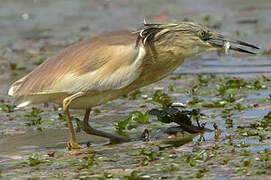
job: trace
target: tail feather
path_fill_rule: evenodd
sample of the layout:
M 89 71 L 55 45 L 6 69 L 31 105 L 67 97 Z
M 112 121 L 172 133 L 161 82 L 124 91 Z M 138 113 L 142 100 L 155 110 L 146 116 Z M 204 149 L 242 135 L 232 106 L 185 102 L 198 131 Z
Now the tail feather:
M 16 97 L 16 104 L 19 104 L 15 106 L 18 108 L 21 108 L 29 105 L 33 103 L 31 98 L 27 98 L 26 96 L 22 96 L 20 93 L 20 88 L 23 83 L 25 79 L 25 77 L 23 77 L 12 84 L 8 91 L 8 95 L 11 96 Z
M 11 96 L 13 96 L 17 97 L 15 96 L 20 96 L 20 89 L 25 80 L 27 76 L 24 77 L 18 80 L 13 83 L 8 91 L 8 95 Z
M 20 108 L 21 108 L 29 105 L 33 103 L 30 101 L 24 101 L 20 103 L 15 107 Z
M 14 96 L 15 95 L 14 90 L 14 86 L 11 86 L 9 90 L 8 91 L 8 95 L 10 96 Z

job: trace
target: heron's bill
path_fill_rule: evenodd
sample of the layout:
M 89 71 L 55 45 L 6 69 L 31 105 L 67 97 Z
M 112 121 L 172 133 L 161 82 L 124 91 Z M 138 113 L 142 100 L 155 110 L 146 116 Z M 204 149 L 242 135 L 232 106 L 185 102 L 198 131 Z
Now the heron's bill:
M 223 48 L 225 53 L 228 53 L 229 49 L 232 50 L 245 53 L 252 54 L 258 54 L 255 52 L 251 51 L 251 49 L 260 49 L 256 46 L 242 41 L 237 40 L 233 40 L 225 37 L 221 35 L 216 35 L 218 36 L 213 36 L 208 40 L 210 44 L 211 44 L 216 47 Z

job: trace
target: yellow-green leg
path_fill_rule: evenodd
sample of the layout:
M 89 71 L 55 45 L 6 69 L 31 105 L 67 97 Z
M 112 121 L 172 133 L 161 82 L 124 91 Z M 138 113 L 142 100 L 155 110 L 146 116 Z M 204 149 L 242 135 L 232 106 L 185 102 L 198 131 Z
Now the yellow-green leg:
M 78 98 L 85 95 L 85 93 L 83 92 L 79 92 L 75 94 L 64 99 L 63 102 L 63 108 L 64 114 L 66 118 L 68 125 L 70 137 L 70 141 L 67 143 L 68 145 L 72 150 L 77 149 L 81 149 L 82 147 L 76 141 L 75 133 L 73 127 L 73 126 L 70 115 L 69 110 L 69 106 L 72 102 L 73 101 Z

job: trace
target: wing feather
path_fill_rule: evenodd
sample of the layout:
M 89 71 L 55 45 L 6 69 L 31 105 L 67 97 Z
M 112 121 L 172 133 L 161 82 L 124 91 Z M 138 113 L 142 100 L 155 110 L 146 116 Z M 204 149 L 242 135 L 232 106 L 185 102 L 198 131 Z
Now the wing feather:
M 137 36 L 129 31 L 114 31 L 116 32 L 107 33 L 71 46 L 65 49 L 57 55 L 51 58 L 42 64 L 29 74 L 15 82 L 11 87 L 9 91 L 9 95 L 18 97 L 22 96 L 46 94 L 63 92 L 64 93 L 74 93 L 80 91 L 105 90 L 112 89 L 118 89 L 127 86 L 139 76 L 141 70 L 140 66 L 145 55 L 145 50 L 141 48 L 135 48 L 136 40 Z
M 67 74 L 62 78 L 51 88 L 53 92 L 60 92 L 64 89 L 68 90 L 70 94 L 81 91 L 86 92 L 99 90 L 97 91 L 120 89 L 130 84 L 140 76 L 141 70 L 141 66 L 145 53 L 144 48 L 135 49 L 133 45 L 129 46 L 111 46 L 104 48 L 104 52 L 110 54 L 106 63 L 98 69 L 94 71 L 88 72 L 83 74 L 79 74 L 75 71 Z

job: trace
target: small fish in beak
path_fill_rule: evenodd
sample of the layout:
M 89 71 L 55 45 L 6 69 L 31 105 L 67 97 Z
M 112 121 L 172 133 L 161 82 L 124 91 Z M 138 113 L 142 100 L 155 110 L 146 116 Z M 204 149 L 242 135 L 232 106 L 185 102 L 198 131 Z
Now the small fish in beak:
M 224 53 L 227 54 L 228 54 L 230 47 L 231 46 L 229 41 L 225 41 L 223 46 L 224 48 Z

